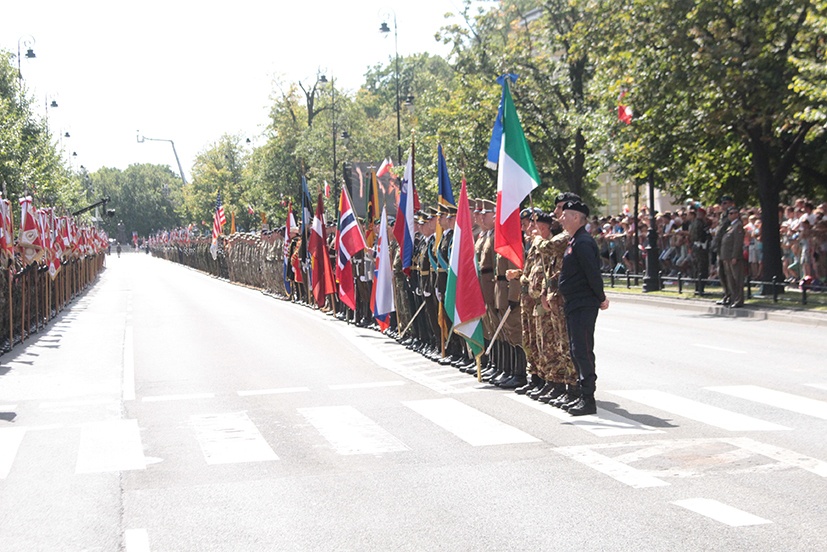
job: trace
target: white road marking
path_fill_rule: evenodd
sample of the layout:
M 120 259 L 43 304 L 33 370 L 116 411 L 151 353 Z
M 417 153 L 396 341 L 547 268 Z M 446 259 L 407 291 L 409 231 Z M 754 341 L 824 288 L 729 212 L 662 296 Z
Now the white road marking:
M 0 430 L 0 479 L 4 479 L 8 476 L 20 445 L 25 435 L 26 430 L 21 428 L 4 428 Z
M 574 417 L 562 410 L 517 394 L 512 393 L 505 396 L 531 407 L 545 414 L 559 419 L 569 424 L 601 437 L 610 437 L 624 435 L 664 433 L 663 431 L 602 409 L 598 409 L 598 414 L 578 417 Z
M 170 395 L 146 396 L 142 398 L 142 402 L 160 402 L 182 400 L 210 399 L 215 397 L 215 393 L 193 393 L 191 394 L 176 394 Z
M 130 324 L 126 327 L 124 340 L 123 361 L 123 390 L 122 397 L 124 401 L 128 401 L 135 400 L 135 377 L 134 354 L 134 343 L 133 326 Z
M 758 442 L 748 438 L 728 438 L 721 440 L 730 444 L 753 452 L 790 466 L 799 468 L 822 477 L 827 477 L 827 463 L 817 459 L 786 449 L 763 443 Z
M 94 399 L 71 401 L 61 401 L 43 402 L 40 404 L 40 408 L 45 409 L 53 409 L 73 407 L 83 406 L 104 405 L 106 404 L 111 405 L 116 405 L 120 403 L 116 400 L 103 398 L 98 399 Z
M 200 445 L 206 461 L 209 465 L 279 460 L 277 456 L 245 412 L 195 416 L 189 417 L 194 427 L 196 437 Z
M 137 420 L 133 419 L 125 419 L 85 424 L 81 426 L 81 435 L 76 468 L 76 474 L 110 472 L 145 469 L 146 465 Z
M 823 390 L 827 390 L 827 384 L 823 383 L 814 383 L 812 384 L 804 384 L 807 385 L 807 386 Z
M 631 390 L 627 391 L 611 391 L 611 393 L 651 407 L 727 430 L 734 431 L 754 431 L 787 430 L 791 428 L 761 420 L 671 394 L 655 390 Z
M 707 389 L 732 396 L 764 404 L 778 408 L 827 420 L 827 402 L 804 397 L 758 386 L 748 385 L 738 386 L 708 387 Z
M 280 394 L 291 393 L 308 392 L 311 390 L 307 387 L 286 387 L 284 388 L 278 388 L 254 390 L 242 390 L 236 392 L 240 396 L 254 396 L 265 395 Z
M 712 350 L 737 354 L 746 354 L 746 351 L 728 348 L 709 345 L 705 344 L 695 343 L 693 346 Z
M 149 538 L 148 533 L 145 529 L 127 529 L 124 534 L 125 552 L 150 552 Z
M 333 447 L 338 454 L 345 455 L 368 454 L 377 454 L 410 450 L 405 444 L 354 408 L 349 406 L 328 406 L 325 407 L 300 408 L 299 412 L 306 418 Z
M 504 423 L 491 416 L 451 398 L 402 402 L 403 404 L 473 446 L 482 446 L 506 444 L 540 442 L 538 439 L 514 427 Z
M 733 527 L 738 527 L 772 523 L 771 521 L 762 518 L 712 499 L 700 498 L 695 498 L 676 501 L 671 503 L 706 517 Z
M 596 470 L 618 481 L 634 488 L 644 488 L 666 486 L 670 484 L 643 471 L 635 468 L 599 453 L 587 446 L 573 446 L 571 447 L 559 447 L 553 450 Z
M 330 390 L 362 389 L 376 388 L 401 386 L 406 384 L 402 381 L 396 380 L 394 381 L 372 382 L 352 384 L 336 384 L 328 386 Z

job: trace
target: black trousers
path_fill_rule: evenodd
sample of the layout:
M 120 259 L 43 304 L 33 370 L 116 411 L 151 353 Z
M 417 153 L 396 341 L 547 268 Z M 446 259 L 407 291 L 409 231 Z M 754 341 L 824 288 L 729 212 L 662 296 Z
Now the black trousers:
M 596 320 L 599 308 L 595 307 L 583 307 L 566 314 L 566 321 L 570 345 L 570 351 L 573 363 L 578 372 L 581 389 L 584 396 L 593 396 L 596 388 L 595 358 L 594 353 L 594 333 Z

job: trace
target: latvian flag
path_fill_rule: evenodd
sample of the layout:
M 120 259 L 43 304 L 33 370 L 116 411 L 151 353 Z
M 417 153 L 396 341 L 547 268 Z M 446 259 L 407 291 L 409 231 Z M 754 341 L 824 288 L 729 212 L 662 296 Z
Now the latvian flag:
M 339 283 L 339 296 L 343 303 L 352 309 L 356 310 L 356 299 L 351 257 L 366 248 L 365 239 L 352 207 L 352 203 L 346 187 L 342 187 L 339 206 L 340 216 L 338 228 L 336 278 Z

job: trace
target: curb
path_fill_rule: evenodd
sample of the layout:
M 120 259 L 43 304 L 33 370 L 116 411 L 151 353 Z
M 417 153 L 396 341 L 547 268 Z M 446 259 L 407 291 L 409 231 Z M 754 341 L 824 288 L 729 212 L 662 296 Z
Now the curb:
M 827 327 L 827 313 L 815 312 L 805 312 L 788 309 L 771 309 L 747 306 L 738 309 L 734 309 L 701 301 L 689 299 L 680 300 L 663 297 L 650 297 L 640 294 L 613 293 L 607 289 L 606 294 L 612 301 L 623 303 L 644 303 L 648 305 L 669 308 L 699 312 L 712 316 L 736 319 L 764 320 L 794 323 L 819 327 L 823 326 Z

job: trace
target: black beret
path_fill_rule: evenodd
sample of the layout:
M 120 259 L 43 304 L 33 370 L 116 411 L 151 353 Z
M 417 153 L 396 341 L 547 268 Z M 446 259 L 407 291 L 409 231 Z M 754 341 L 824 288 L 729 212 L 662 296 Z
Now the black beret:
M 535 221 L 550 224 L 553 222 L 554 218 L 552 214 L 546 213 L 541 211 L 535 215 Z
M 572 192 L 562 192 L 556 196 L 555 201 L 555 205 L 562 202 L 573 201 L 581 201 L 580 196 Z
M 565 203 L 562 210 L 572 210 L 580 212 L 587 216 L 590 214 L 589 208 L 586 204 L 581 201 L 570 200 Z

